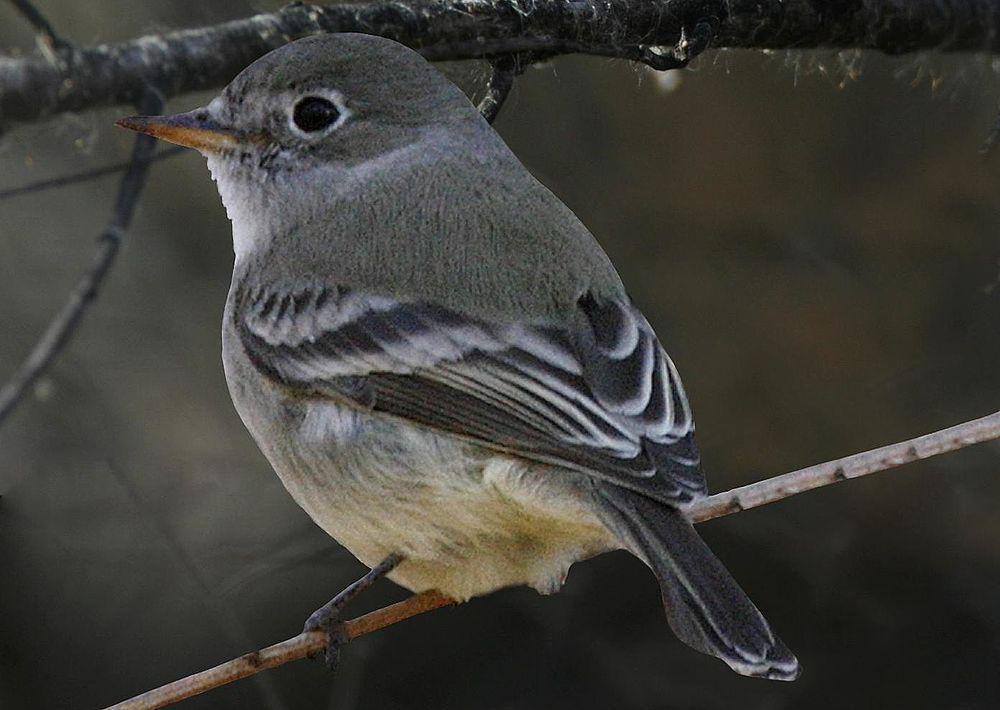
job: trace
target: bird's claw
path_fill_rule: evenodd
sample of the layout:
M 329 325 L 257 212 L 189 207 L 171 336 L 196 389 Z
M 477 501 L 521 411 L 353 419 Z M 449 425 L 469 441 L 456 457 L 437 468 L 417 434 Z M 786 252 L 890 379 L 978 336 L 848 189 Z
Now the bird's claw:
M 327 641 L 324 653 L 324 661 L 329 671 L 336 671 L 339 666 L 342 646 L 347 643 L 348 639 L 345 632 L 345 625 L 340 619 L 340 610 L 331 604 L 327 604 L 316 611 L 307 619 L 302 632 L 306 633 L 320 631 L 326 633 Z
M 311 614 L 304 625 L 304 633 L 322 631 L 326 633 L 327 639 L 325 654 L 326 665 L 331 670 L 336 670 L 340 657 L 340 649 L 348 640 L 345 623 L 340 620 L 341 610 L 360 593 L 371 587 L 373 583 L 393 570 L 403 559 L 402 555 L 395 553 L 389 555 L 360 579 L 347 587 L 326 604 Z

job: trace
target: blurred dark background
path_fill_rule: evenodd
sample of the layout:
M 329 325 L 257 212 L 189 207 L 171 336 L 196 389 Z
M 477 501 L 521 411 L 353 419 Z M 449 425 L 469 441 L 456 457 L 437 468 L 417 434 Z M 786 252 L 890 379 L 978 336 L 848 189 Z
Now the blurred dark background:
M 936 429 L 997 410 L 1000 390 L 1000 154 L 984 160 L 977 151 L 993 120 L 1000 84 L 986 57 L 712 52 L 682 77 L 659 78 L 622 62 L 570 57 L 527 72 L 501 113 L 497 127 L 524 162 L 594 230 L 679 366 L 695 407 L 706 469 L 714 491 Z M 192 152 L 155 165 L 119 263 L 76 339 L 0 433 L 0 708 L 100 707 L 296 633 L 309 613 L 364 570 L 298 510 L 232 411 L 220 364 L 220 318 L 233 262 L 228 222 L 201 158 Z M 664 621 L 654 578 L 637 560 L 615 553 L 575 566 L 563 593 L 549 598 L 518 588 L 435 613 L 352 643 L 335 678 L 318 662 L 298 662 L 189 701 L 184 708 L 714 708 L 995 708 L 1000 702 L 1000 446 L 988 444 L 703 525 L 699 529 L 799 656 L 805 672 L 795 684 L 744 679 L 676 642 Z M 92 257 L 94 240 L 110 212 L 117 178 L 0 201 L 0 379 L 12 373 Z M 0 139 L 0 189 L 123 160 L 132 138 L 111 125 L 122 108 L 15 128 Z M 238 17 L 279 3 L 102 0 L 90 3 L 42 2 L 58 29 L 82 45 Z M 31 30 L 0 3 L 0 48 L 31 50 Z M 359 613 L 404 596 L 387 582 L 350 609 Z M 445 67 L 474 94 L 483 90 L 482 65 Z M 193 108 L 208 95 L 178 98 L 170 109 Z

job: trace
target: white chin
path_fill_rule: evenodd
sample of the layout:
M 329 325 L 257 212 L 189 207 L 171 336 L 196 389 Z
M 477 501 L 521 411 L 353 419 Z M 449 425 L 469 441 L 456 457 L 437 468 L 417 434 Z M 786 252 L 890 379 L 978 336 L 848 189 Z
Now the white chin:
M 237 259 L 259 248 L 263 243 L 266 232 L 265 221 L 266 213 L 263 206 L 262 186 L 254 180 L 229 157 L 217 155 L 206 155 L 208 168 L 217 188 L 228 217 L 233 225 L 233 245 Z

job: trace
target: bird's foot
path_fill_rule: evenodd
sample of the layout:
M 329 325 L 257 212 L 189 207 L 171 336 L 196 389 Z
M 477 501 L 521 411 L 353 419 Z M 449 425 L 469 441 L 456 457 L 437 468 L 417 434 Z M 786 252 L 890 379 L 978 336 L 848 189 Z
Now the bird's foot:
M 373 585 L 377 580 L 391 572 L 404 558 L 398 554 L 391 554 L 364 576 L 347 587 L 327 603 L 311 614 L 305 623 L 303 633 L 322 631 L 328 635 L 324 659 L 329 670 L 336 670 L 339 663 L 341 647 L 349 640 L 344 622 L 340 620 L 340 611 L 359 594 Z
M 335 671 L 339 665 L 342 647 L 348 640 L 344 623 L 340 618 L 340 608 L 334 604 L 338 599 L 335 598 L 312 613 L 304 624 L 303 633 L 321 631 L 326 634 L 327 641 L 324 653 L 324 660 L 327 667 L 331 671 Z

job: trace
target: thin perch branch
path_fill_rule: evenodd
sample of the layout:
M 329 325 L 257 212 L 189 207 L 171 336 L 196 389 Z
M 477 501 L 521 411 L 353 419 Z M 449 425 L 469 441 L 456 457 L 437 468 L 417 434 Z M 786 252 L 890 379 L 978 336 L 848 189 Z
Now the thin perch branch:
M 993 414 L 906 441 L 805 468 L 707 497 L 691 506 L 686 513 L 693 522 L 701 522 L 767 504 L 820 487 L 890 469 L 912 462 L 929 458 L 979 443 L 1000 439 L 1000 411 Z
M 812 489 L 878 472 L 980 443 L 1000 439 L 1000 411 L 991 415 L 906 441 L 791 472 L 708 497 L 688 509 L 687 513 L 694 522 L 701 522 L 777 501 Z M 113 706 L 106 710 L 154 710 L 279 665 L 319 653 L 325 649 L 326 633 L 308 632 L 158 688 Z M 376 631 L 415 615 L 451 604 L 452 600 L 432 592 L 418 595 L 345 623 L 348 640 Z
M 312 656 L 326 650 L 327 634 L 322 631 L 310 631 L 257 651 L 249 653 L 215 667 L 179 680 L 112 706 L 106 710 L 150 710 L 163 707 L 223 685 L 289 662 Z M 348 641 L 428 611 L 453 604 L 453 600 L 433 592 L 426 592 L 346 622 L 344 631 Z
M 96 297 L 119 251 L 123 237 L 130 223 L 150 165 L 150 159 L 156 147 L 156 139 L 140 134 L 135 142 L 128 169 L 121 179 L 111 220 L 100 236 L 97 252 L 91 266 L 71 294 L 67 302 L 52 320 L 41 338 L 21 366 L 0 391 L 0 425 L 7 418 L 27 392 L 71 339 L 87 310 Z M 162 107 L 162 99 L 155 91 L 147 90 L 138 107 L 145 113 L 158 113 Z

